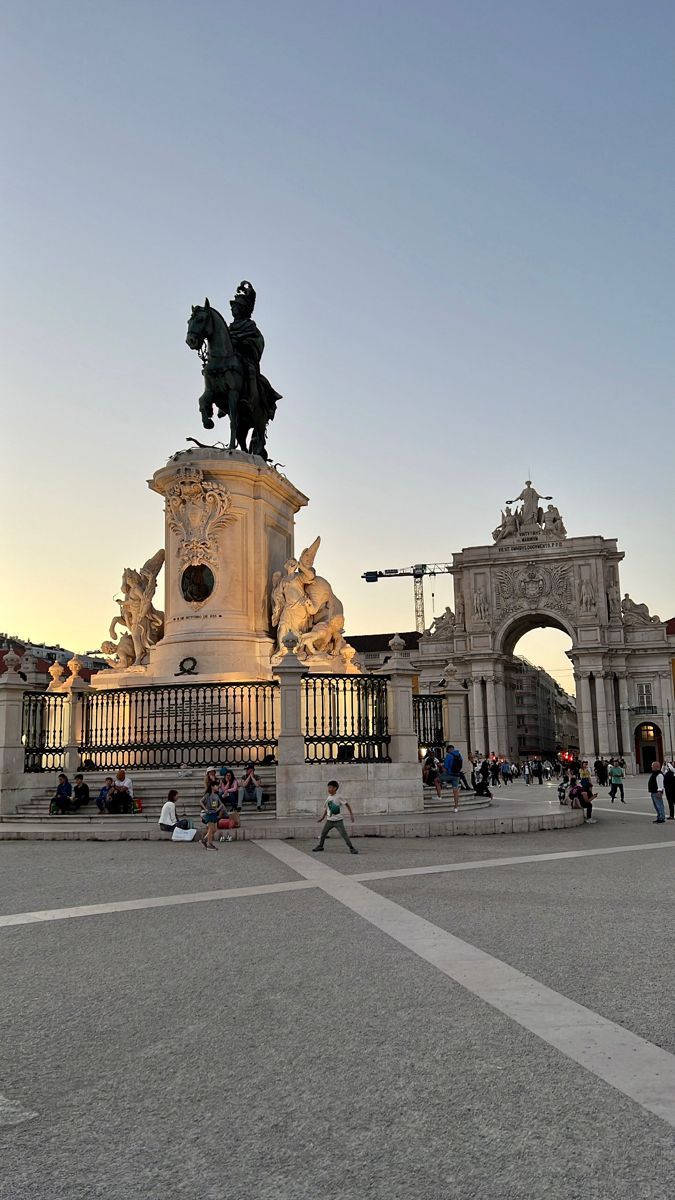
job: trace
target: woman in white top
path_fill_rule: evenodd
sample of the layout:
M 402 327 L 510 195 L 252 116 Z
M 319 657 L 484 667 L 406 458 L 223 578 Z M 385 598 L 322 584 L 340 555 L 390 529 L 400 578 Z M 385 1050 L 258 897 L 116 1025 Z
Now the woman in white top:
M 183 819 L 179 820 L 177 816 L 176 807 L 176 802 L 178 799 L 178 794 L 177 790 L 173 789 L 169 791 L 167 799 L 162 808 L 159 818 L 159 826 L 162 831 L 168 833 L 172 833 L 177 826 L 182 829 L 189 828 L 188 821 Z

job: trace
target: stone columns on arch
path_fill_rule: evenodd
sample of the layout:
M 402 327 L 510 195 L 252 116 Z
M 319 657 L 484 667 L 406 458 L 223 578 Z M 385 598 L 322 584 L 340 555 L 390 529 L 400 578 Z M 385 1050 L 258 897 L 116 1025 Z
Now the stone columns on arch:
M 488 731 L 488 738 L 489 744 L 485 749 L 486 754 L 494 753 L 499 754 L 499 745 L 497 715 L 497 700 L 495 679 L 489 676 L 486 680 L 486 699 Z
M 509 755 L 509 742 L 506 685 L 504 674 L 500 673 L 495 676 L 495 683 L 497 718 L 497 743 L 493 748 L 497 754 Z
M 595 757 L 595 744 L 593 726 L 592 704 L 589 677 L 590 671 L 578 671 L 574 673 L 578 684 L 577 695 L 577 712 L 580 746 L 580 758 L 590 760 Z
M 622 753 L 626 761 L 632 761 L 633 753 L 633 743 L 629 715 L 629 698 L 627 676 L 625 673 L 618 673 L 619 693 L 620 717 L 623 747 Z
M 482 694 L 482 681 L 480 675 L 472 677 L 472 702 L 470 716 L 471 750 L 474 754 L 477 749 L 482 749 L 481 741 L 483 740 L 484 720 Z
M 600 671 L 594 675 L 595 685 L 595 699 L 597 719 L 598 739 L 598 751 L 601 757 L 608 757 L 610 752 L 610 741 L 608 721 L 608 714 L 606 700 L 604 672 Z

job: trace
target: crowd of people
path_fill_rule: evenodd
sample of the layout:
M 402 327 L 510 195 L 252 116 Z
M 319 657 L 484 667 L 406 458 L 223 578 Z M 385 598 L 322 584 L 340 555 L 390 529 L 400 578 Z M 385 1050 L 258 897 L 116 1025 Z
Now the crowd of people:
M 96 799 L 96 805 L 100 814 L 123 813 L 131 813 L 140 809 L 140 805 L 134 799 L 132 782 L 124 769 L 119 769 L 115 775 L 106 777 Z M 75 813 L 90 803 L 90 790 L 81 773 L 75 774 L 73 784 L 70 783 L 65 773 L 59 773 L 58 784 L 50 803 L 50 815 L 61 815 Z
M 201 821 L 205 827 L 201 840 L 205 848 L 215 848 L 216 835 L 221 832 L 220 840 L 232 840 L 231 830 L 239 826 L 244 800 L 254 802 L 258 811 L 264 810 L 264 795 L 262 781 L 256 774 L 254 764 L 247 764 L 239 780 L 229 767 L 211 768 L 206 772 L 200 804 Z M 106 776 L 96 798 L 96 805 L 101 815 L 124 814 L 142 811 L 141 801 L 134 797 L 133 783 L 125 769 L 119 769 L 114 776 Z M 79 772 L 71 785 L 66 774 L 61 772 L 50 806 L 50 814 L 55 816 L 75 813 L 90 802 L 90 789 Z M 179 817 L 177 807 L 179 797 L 177 789 L 171 789 L 161 810 L 158 823 L 161 831 L 173 835 L 175 829 L 188 830 L 192 826 L 184 811 Z
M 578 758 L 567 761 L 527 757 L 522 761 L 509 761 L 506 757 L 488 756 L 479 753 L 469 754 L 470 785 L 463 768 L 463 755 L 450 743 L 443 752 L 440 748 L 428 748 L 422 762 L 423 783 L 434 787 L 440 799 L 444 784 L 453 790 L 455 813 L 459 810 L 459 792 L 473 790 L 477 797 L 493 798 L 492 789 L 504 787 L 521 777 L 529 787 L 536 779 L 539 784 L 557 779 L 559 803 L 583 809 L 586 823 L 595 824 L 592 802 L 598 795 L 593 790 L 593 775 L 597 786 L 607 787 L 612 805 L 619 796 L 620 803 L 625 804 L 624 785 L 627 764 L 623 758 L 596 758 L 591 772 L 588 760 Z M 648 791 L 657 815 L 655 824 L 675 819 L 675 762 L 671 761 L 662 764 L 654 761 L 648 781 Z M 669 817 L 665 816 L 665 803 L 669 804 Z

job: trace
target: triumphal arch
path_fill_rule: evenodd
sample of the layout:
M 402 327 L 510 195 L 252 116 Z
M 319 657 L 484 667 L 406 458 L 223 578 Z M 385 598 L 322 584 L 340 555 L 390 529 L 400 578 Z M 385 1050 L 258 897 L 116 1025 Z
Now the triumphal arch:
M 568 633 L 572 644 L 568 654 L 574 668 L 580 749 L 583 757 L 622 755 L 631 769 L 643 770 L 642 727 L 653 729 L 662 755 L 671 748 L 668 725 L 674 704 L 667 626 L 643 604 L 621 595 L 619 567 L 624 556 L 615 539 L 597 536 L 569 536 L 558 508 L 528 480 L 518 498 L 507 502 L 489 545 L 466 548 L 453 555 L 455 611 L 447 610 L 443 620 L 420 640 L 419 654 L 421 689 L 433 688 L 433 676 L 443 675 L 447 684 L 466 693 L 466 748 L 513 755 L 517 749 L 513 650 L 521 636 L 536 627 L 553 627 Z

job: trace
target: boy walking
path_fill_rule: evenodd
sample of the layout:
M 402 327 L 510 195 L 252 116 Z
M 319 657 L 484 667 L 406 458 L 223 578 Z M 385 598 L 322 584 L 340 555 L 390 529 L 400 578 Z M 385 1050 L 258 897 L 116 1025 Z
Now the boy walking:
M 322 813 L 318 819 L 318 823 L 324 822 L 318 845 L 313 848 L 313 852 L 323 851 L 326 838 L 332 829 L 337 829 L 352 854 L 358 854 L 347 833 L 344 822 L 343 807 L 347 809 L 350 819 L 353 824 L 354 818 L 350 804 L 345 800 L 344 804 L 335 797 L 340 787 L 338 782 L 333 780 L 327 783 L 328 795 Z

